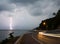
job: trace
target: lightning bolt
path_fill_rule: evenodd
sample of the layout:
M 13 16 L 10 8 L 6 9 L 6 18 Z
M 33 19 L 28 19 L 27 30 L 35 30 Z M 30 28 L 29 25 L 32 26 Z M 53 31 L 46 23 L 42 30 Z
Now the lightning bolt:
M 10 19 L 10 30 L 14 29 L 12 27 L 13 21 L 11 16 Z

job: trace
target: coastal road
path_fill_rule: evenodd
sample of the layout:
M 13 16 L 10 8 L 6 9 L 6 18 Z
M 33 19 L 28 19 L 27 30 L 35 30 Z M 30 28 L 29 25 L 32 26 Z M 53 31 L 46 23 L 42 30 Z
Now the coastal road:
M 19 39 L 17 43 L 14 44 L 60 44 L 60 37 L 58 36 L 55 37 L 45 33 L 46 34 L 42 33 L 40 34 L 38 33 L 26 33 L 28 34 L 24 34 L 20 39 L 20 41 Z
M 46 34 L 42 33 L 40 34 L 35 34 L 31 35 L 34 36 L 32 37 L 38 40 L 44 44 L 60 44 L 60 37 L 58 36 L 52 36 L 49 34 L 48 34 L 44 33 Z
M 32 38 L 32 34 L 30 33 L 26 33 L 28 34 L 24 34 L 21 38 L 20 41 L 19 39 L 17 43 L 14 44 L 36 44 L 40 44 L 40 43 L 36 41 L 36 40 Z

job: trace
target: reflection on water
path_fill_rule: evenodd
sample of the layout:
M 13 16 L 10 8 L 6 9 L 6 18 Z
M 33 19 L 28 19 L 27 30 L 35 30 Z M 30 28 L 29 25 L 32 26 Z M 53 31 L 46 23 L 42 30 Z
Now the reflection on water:
M 29 31 L 30 30 L 0 30 L 0 41 L 6 39 L 4 38 L 8 38 L 10 33 L 14 32 L 13 36 L 14 35 L 15 36 L 19 36 Z
M 8 33 L 12 33 L 14 31 L 11 30 L 9 31 L 8 32 Z

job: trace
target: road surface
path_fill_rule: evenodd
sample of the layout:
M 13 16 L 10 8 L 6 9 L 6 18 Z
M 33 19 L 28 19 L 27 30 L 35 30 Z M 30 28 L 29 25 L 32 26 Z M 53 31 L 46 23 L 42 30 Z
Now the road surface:
M 16 44 L 40 44 L 40 43 L 36 41 L 36 40 L 32 38 L 32 34 L 28 33 L 29 34 L 24 34 L 22 37 Z
M 28 33 L 26 35 L 25 33 L 22 37 L 18 42 L 18 43 L 15 44 L 60 44 L 60 37 L 56 37 L 44 35 L 43 34 L 31 33 L 33 34 Z
M 49 36 L 41 34 L 33 34 L 32 36 L 36 39 L 43 43 L 44 44 L 60 44 L 60 37 L 57 37 Z

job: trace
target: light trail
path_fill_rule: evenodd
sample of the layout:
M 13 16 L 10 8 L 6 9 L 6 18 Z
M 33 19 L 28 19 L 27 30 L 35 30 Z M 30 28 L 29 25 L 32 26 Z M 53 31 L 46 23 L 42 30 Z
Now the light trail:
M 14 29 L 12 27 L 13 22 L 12 17 L 8 17 L 10 18 L 10 30 Z
M 60 37 L 60 34 L 52 34 L 43 32 L 39 32 L 39 36 L 40 34 L 43 35 L 55 37 Z

